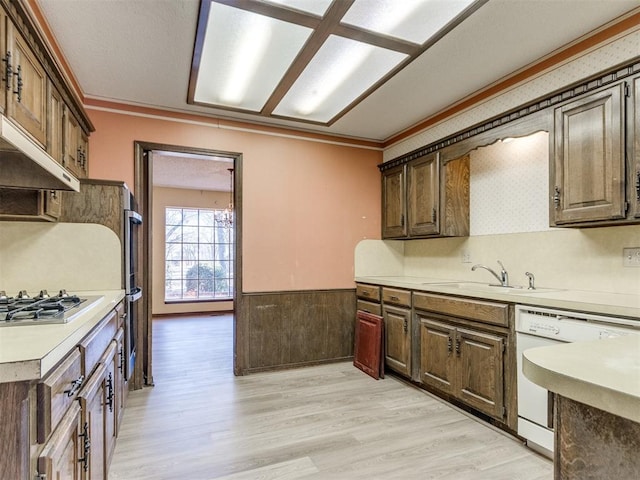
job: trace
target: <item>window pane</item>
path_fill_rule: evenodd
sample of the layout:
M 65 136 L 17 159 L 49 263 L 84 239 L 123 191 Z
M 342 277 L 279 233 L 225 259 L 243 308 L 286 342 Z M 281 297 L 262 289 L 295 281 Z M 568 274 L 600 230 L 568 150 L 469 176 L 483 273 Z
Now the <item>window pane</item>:
M 182 262 L 178 261 L 166 261 L 166 273 L 165 275 L 167 279 L 182 279 Z
M 183 242 L 194 243 L 198 243 L 198 227 L 196 226 L 192 227 L 188 226 L 184 226 L 186 227 L 183 227 Z
M 199 257 L 200 261 L 211 260 L 215 259 L 214 258 L 214 250 L 215 246 L 212 244 L 200 244 L 199 247 Z
M 183 225 L 188 226 L 197 226 L 198 224 L 198 210 L 192 209 L 183 209 Z
M 182 242 L 182 225 L 167 225 L 165 233 L 165 242 Z
M 182 209 L 170 208 L 166 208 L 166 225 L 182 225 Z
M 181 260 L 182 256 L 182 243 L 166 243 L 166 251 L 165 255 L 166 257 L 166 261 Z
M 214 210 L 200 210 L 200 218 L 199 225 L 201 226 L 205 226 L 212 227 L 214 224 Z
M 182 246 L 182 250 L 183 260 L 186 261 L 195 262 L 197 259 L 198 250 L 197 248 L 197 244 L 190 244 L 192 243 L 187 244 L 183 243 Z
M 200 227 L 199 232 L 199 242 L 202 243 L 213 243 L 214 241 L 214 229 L 209 227 Z

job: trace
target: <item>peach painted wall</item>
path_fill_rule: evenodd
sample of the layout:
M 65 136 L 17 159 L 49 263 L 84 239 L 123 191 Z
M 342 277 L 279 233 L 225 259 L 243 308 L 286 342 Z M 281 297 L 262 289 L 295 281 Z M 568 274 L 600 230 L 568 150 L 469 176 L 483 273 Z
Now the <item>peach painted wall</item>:
M 361 239 L 380 238 L 380 175 L 376 166 L 383 160 L 381 151 L 354 146 L 329 143 L 244 130 L 219 127 L 217 123 L 187 122 L 166 118 L 140 116 L 88 107 L 88 113 L 96 129 L 90 138 L 90 177 L 123 180 L 133 186 L 133 163 L 134 141 L 141 141 L 243 153 L 243 292 L 252 292 L 348 288 L 354 288 L 354 248 Z

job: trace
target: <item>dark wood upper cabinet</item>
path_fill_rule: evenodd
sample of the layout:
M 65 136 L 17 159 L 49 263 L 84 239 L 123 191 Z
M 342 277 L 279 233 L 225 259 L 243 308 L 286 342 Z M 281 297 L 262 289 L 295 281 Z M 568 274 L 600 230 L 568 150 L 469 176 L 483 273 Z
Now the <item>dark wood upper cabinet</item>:
M 550 225 L 560 227 L 586 227 L 638 223 L 640 216 L 640 121 L 638 117 L 640 98 L 640 75 L 630 78 L 560 106 L 554 110 L 554 130 L 551 142 L 550 167 Z
M 438 210 L 440 186 L 439 181 L 439 169 L 438 154 L 434 153 L 421 158 L 407 165 L 407 177 L 408 189 L 407 194 L 408 212 L 408 232 L 410 236 L 436 235 L 439 231 L 439 214 Z
M 438 152 L 417 158 L 403 165 L 382 171 L 382 237 L 386 239 L 400 239 L 457 236 L 465 236 L 469 234 L 469 154 L 443 163 Z
M 615 86 L 567 104 L 555 110 L 555 151 L 553 156 L 551 217 L 553 225 L 625 218 L 625 187 L 624 98 L 624 83 Z
M 382 177 L 382 238 L 392 238 L 405 237 L 407 233 L 406 222 L 406 187 L 405 183 L 406 171 L 406 167 L 403 165 L 383 172 Z

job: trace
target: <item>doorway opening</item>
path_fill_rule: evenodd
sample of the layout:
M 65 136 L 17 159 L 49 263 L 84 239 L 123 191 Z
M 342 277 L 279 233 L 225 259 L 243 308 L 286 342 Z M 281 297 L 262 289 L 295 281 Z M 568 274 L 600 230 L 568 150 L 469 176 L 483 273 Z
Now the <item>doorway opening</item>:
M 153 385 L 152 364 L 152 315 L 234 312 L 233 328 L 234 372 L 240 370 L 236 364 L 238 301 L 241 283 L 241 214 L 242 154 L 235 152 L 226 152 L 172 145 L 135 142 L 135 190 L 140 212 L 145 219 L 142 238 L 139 247 L 139 256 L 142 260 L 143 285 L 145 296 L 139 329 L 142 342 L 144 380 L 146 385 Z

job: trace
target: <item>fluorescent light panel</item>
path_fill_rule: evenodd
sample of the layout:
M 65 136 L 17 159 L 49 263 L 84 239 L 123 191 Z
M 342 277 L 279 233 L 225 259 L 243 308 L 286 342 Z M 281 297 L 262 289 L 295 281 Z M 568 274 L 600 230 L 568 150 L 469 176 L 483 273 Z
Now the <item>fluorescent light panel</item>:
M 375 46 L 331 33 L 287 92 L 276 92 L 284 95 L 272 112 L 262 111 L 291 65 L 301 52 L 313 32 L 311 28 L 233 7 L 210 0 L 205 0 L 210 2 L 209 13 L 193 95 L 195 103 L 292 118 L 319 123 L 328 123 L 409 57 L 406 42 L 415 44 L 415 57 L 426 47 L 426 42 L 474 2 L 474 0 L 356 0 L 341 20 L 341 25 L 348 25 L 402 41 L 402 47 L 396 46 L 399 51 Z M 265 0 L 271 10 L 283 7 L 290 9 L 283 18 L 291 19 L 307 14 L 323 17 L 334 0 Z
M 194 96 L 195 102 L 211 104 L 259 112 L 262 108 L 312 32 L 311 29 L 239 9 L 211 2 L 205 38 Z
M 303 119 L 320 122 L 327 122 L 408 56 L 407 55 L 331 34 L 323 45 L 273 112 L 276 115 Z
M 357 0 L 344 16 L 341 23 L 352 25 L 371 31 L 387 35 L 418 44 L 423 44 L 472 3 L 474 0 Z
M 313 14 L 319 16 L 323 16 L 331 4 L 333 0 L 267 0 L 266 3 L 271 3 Z

